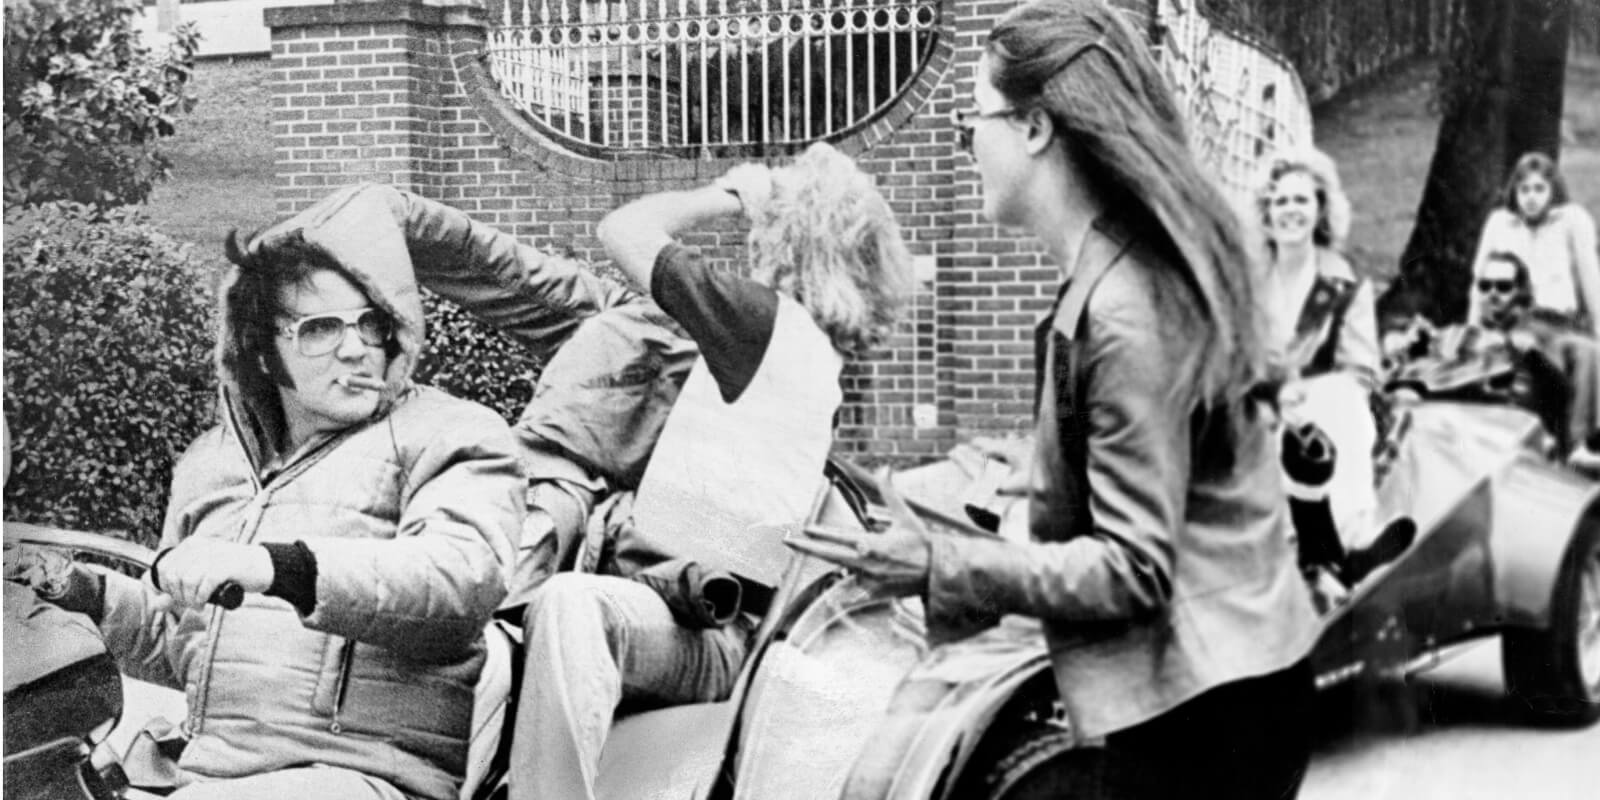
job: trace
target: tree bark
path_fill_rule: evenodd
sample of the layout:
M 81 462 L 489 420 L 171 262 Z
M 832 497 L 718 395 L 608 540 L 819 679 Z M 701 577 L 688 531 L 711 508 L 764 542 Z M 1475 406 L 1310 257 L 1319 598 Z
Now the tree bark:
M 1567 45 L 1571 15 L 1571 0 L 1463 0 L 1452 18 L 1449 50 L 1441 65 L 1441 103 L 1443 114 L 1415 226 L 1403 254 L 1398 277 L 1378 303 L 1384 316 L 1421 313 L 1439 323 L 1464 318 L 1469 297 L 1471 261 L 1483 223 L 1494 204 L 1508 169 L 1522 153 L 1536 149 L 1558 157 Z
M 1521 0 L 1517 5 L 1513 51 L 1511 110 L 1507 123 L 1506 173 L 1522 154 L 1537 150 L 1553 157 L 1559 155 L 1564 82 L 1571 31 L 1572 5 L 1571 0 Z

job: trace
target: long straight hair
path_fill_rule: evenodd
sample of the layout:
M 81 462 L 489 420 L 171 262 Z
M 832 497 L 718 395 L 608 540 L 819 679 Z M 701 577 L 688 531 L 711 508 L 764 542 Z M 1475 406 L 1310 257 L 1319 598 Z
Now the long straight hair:
M 1151 232 L 1196 295 L 1209 325 L 1195 377 L 1207 404 L 1234 404 L 1272 375 L 1252 286 L 1259 272 L 1233 208 L 1198 164 L 1190 147 L 1180 110 L 1144 42 L 1117 13 L 1098 0 L 1037 0 L 1014 9 L 997 23 L 986 42 L 992 83 L 1018 110 L 1041 109 L 1051 116 L 1063 146 L 1107 207 L 1132 226 Z

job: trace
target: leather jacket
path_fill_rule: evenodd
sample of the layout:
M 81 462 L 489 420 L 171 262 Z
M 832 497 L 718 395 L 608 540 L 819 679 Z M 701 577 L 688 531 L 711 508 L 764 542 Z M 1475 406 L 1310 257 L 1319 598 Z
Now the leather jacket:
M 935 536 L 928 600 L 930 632 L 936 639 L 965 635 L 1015 613 L 1042 619 L 1062 700 L 1080 736 L 1102 736 L 1151 719 L 1213 687 L 1286 668 L 1305 656 L 1313 640 L 1315 616 L 1298 569 L 1286 502 L 1272 441 L 1276 419 L 1265 406 L 1244 415 L 1203 404 L 1193 369 L 1201 355 L 1205 324 L 1191 290 L 1161 256 L 1107 225 L 1096 223 L 1058 303 L 1039 328 L 1039 385 L 1034 472 L 1030 500 L 1030 542 Z M 1230 420 L 1241 420 L 1242 429 L 1229 433 Z

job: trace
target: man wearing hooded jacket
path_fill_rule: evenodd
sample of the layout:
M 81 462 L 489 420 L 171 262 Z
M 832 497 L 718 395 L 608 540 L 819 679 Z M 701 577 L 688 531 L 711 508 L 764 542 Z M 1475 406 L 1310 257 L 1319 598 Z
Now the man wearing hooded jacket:
M 146 581 L 81 566 L 62 605 L 89 613 L 126 674 L 185 692 L 187 708 L 176 798 L 454 798 L 465 768 L 475 684 L 485 660 L 483 628 L 504 597 L 521 524 L 524 490 L 515 441 L 504 422 L 487 409 L 411 382 L 412 367 L 425 344 L 425 330 L 414 266 L 447 275 L 459 264 L 505 244 L 451 209 L 382 186 L 360 186 L 339 193 L 242 243 L 230 235 L 231 272 L 224 284 L 218 347 L 221 422 L 194 442 L 178 463 L 159 556 Z M 523 323 L 560 333 L 604 302 L 589 275 L 560 264 L 525 258 L 518 267 L 540 274 L 522 282 L 527 291 L 544 291 L 545 304 L 523 311 Z M 230 581 L 246 591 L 236 611 L 207 604 L 214 591 Z

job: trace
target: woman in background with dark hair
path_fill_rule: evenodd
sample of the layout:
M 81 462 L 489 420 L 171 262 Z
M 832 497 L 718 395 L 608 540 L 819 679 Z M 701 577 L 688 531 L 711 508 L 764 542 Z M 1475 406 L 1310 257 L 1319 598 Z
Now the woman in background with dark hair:
M 1038 408 L 1030 494 L 1030 542 L 932 535 L 889 494 L 896 524 L 882 535 L 811 529 L 795 546 L 855 569 L 895 592 L 924 595 L 932 637 L 967 636 L 1012 613 L 1042 619 L 1062 700 L 1076 734 L 1104 745 L 1086 745 L 1063 756 L 1078 777 L 1073 797 L 1181 797 L 1276 798 L 1294 796 L 1308 762 L 1314 688 L 1306 656 L 1316 620 L 1299 572 L 1273 439 L 1277 418 L 1258 388 L 1272 378 L 1253 293 L 1256 278 L 1238 219 L 1193 158 L 1178 108 L 1146 46 L 1116 12 L 1097 0 L 1027 3 L 998 21 L 978 65 L 972 107 L 957 122 L 981 177 L 986 217 L 1035 234 L 1062 272 L 1062 294 L 1040 329 Z

